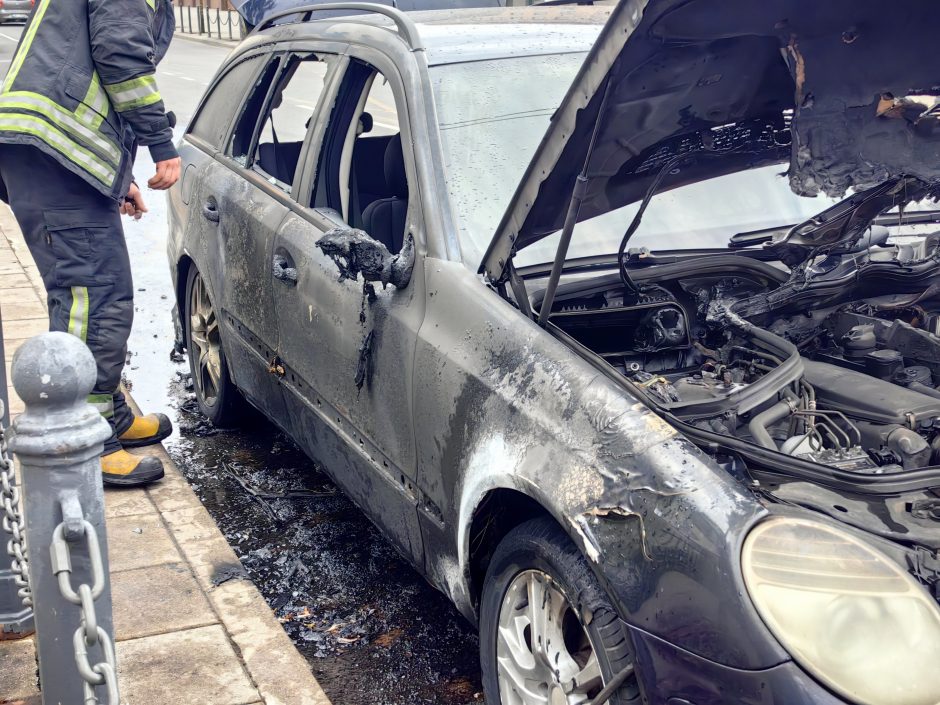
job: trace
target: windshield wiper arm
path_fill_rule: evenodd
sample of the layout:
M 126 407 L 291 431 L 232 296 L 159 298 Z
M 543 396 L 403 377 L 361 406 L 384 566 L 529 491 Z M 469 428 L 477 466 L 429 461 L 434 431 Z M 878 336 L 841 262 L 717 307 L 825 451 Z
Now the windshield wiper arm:
M 783 232 L 790 230 L 794 224 L 787 224 L 772 227 L 740 232 L 733 235 L 729 240 L 728 247 L 732 249 L 742 248 L 757 245 L 764 244 L 771 241 L 776 233 Z
M 940 210 L 923 210 L 900 213 L 888 213 L 878 216 L 872 220 L 870 224 L 883 226 L 912 225 L 936 223 L 940 223 Z M 772 241 L 774 234 L 791 229 L 797 224 L 793 223 L 737 233 L 729 239 L 728 247 L 734 249 L 749 247 L 766 243 Z
M 940 223 L 940 210 L 923 210 L 919 211 L 908 211 L 901 213 L 885 213 L 873 219 L 872 224 L 885 226 L 902 225 L 910 225 L 936 223 Z

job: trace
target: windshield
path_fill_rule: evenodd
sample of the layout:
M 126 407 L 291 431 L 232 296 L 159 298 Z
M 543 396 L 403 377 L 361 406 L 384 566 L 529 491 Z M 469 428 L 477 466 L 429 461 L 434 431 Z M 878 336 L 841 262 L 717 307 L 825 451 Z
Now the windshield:
M 430 69 L 444 154 L 447 188 L 457 217 L 463 260 L 467 266 L 476 269 L 553 115 L 587 54 L 579 52 L 544 56 L 528 56 L 434 66 Z M 629 247 L 646 247 L 652 250 L 724 248 L 733 234 L 784 226 L 801 222 L 835 204 L 840 199 L 800 197 L 793 193 L 786 177 L 786 162 L 717 177 L 660 193 L 652 198 L 637 232 L 630 240 Z M 634 203 L 577 224 L 566 258 L 616 254 L 622 237 L 640 204 Z M 553 261 L 560 236 L 557 232 L 521 250 L 513 260 L 520 267 Z
M 447 187 L 457 219 L 463 260 L 468 267 L 477 268 L 526 168 L 548 127 L 551 116 L 560 104 L 580 68 L 586 52 L 518 57 L 435 66 L 430 69 L 443 147 Z
M 801 222 L 840 201 L 826 196 L 800 197 L 791 191 L 786 174 L 788 164 L 782 163 L 721 176 L 659 193 L 651 199 L 637 231 L 629 241 L 628 248 L 644 247 L 654 250 L 725 248 L 733 234 L 762 230 Z M 582 222 L 576 226 L 567 255 L 567 259 L 616 253 L 624 233 L 639 207 L 637 202 Z M 521 250 L 513 262 L 520 267 L 553 261 L 561 233 L 555 233 Z

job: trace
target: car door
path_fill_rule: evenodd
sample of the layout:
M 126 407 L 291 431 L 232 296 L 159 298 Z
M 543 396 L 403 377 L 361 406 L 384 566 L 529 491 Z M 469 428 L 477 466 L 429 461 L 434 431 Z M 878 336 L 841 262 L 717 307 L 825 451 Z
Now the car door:
M 280 333 L 280 356 L 286 372 L 283 383 L 297 435 L 351 497 L 370 515 L 402 552 L 419 564 L 423 555 L 416 509 L 419 499 L 414 483 L 416 468 L 412 407 L 412 384 L 416 336 L 424 314 L 425 293 L 422 267 L 415 266 L 413 279 L 404 288 L 365 286 L 360 278 L 341 278 L 337 265 L 316 246 L 319 238 L 334 228 L 348 229 L 350 221 L 363 225 L 362 214 L 375 201 L 383 202 L 373 207 L 397 213 L 396 224 L 383 228 L 381 235 L 395 252 L 410 234 L 417 241 L 417 258 L 424 257 L 420 234 L 420 202 L 408 196 L 415 172 L 401 82 L 393 65 L 374 56 L 382 71 L 356 57 L 350 58 L 331 110 L 321 112 L 321 149 L 306 165 L 306 195 L 280 227 L 275 243 L 275 305 Z M 384 171 L 386 147 L 395 142 L 399 163 L 394 186 L 355 176 Z
M 260 253 L 270 246 L 273 232 L 266 237 L 263 228 L 245 222 L 245 214 L 233 205 L 239 197 L 254 190 L 245 180 L 244 160 L 240 163 L 232 158 L 232 134 L 252 134 L 271 81 L 277 72 L 280 58 L 268 50 L 232 62 L 216 79 L 193 121 L 182 152 L 185 163 L 181 198 L 188 204 L 190 231 L 197 234 L 186 243 L 187 253 L 205 281 L 219 319 L 222 339 L 233 379 L 246 396 L 270 415 L 284 411 L 280 390 L 270 381 L 262 348 L 276 345 L 276 325 L 267 326 L 264 312 L 255 304 L 270 297 L 270 284 L 262 277 Z M 250 288 L 256 293 L 253 301 L 241 294 Z
M 227 351 L 235 384 L 278 425 L 286 427 L 286 409 L 280 387 L 280 369 L 277 364 L 279 340 L 274 307 L 274 289 L 270 274 L 276 229 L 289 211 L 295 174 L 303 149 L 309 123 L 338 55 L 291 51 L 289 47 L 275 56 L 252 88 L 234 125 L 224 153 L 197 206 L 203 216 L 217 231 L 218 297 L 222 323 L 227 333 Z

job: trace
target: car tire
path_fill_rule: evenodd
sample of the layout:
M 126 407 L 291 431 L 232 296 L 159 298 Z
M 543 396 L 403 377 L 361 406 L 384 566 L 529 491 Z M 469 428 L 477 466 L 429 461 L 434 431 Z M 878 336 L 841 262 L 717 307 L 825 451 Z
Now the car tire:
M 510 705 L 533 702 L 513 689 L 507 669 L 513 669 L 512 659 L 506 659 L 507 650 L 517 653 L 524 664 L 539 659 L 531 648 L 532 624 L 522 630 L 522 638 L 516 638 L 527 607 L 519 607 L 512 601 L 522 594 L 518 587 L 520 581 L 532 579 L 542 583 L 542 588 L 528 586 L 530 596 L 532 589 L 558 588 L 568 607 L 554 623 L 560 625 L 566 653 L 576 649 L 586 635 L 589 647 L 597 657 L 597 664 L 591 664 L 593 672 L 599 666 L 602 682 L 596 679 L 584 691 L 564 696 L 563 682 L 571 683 L 559 666 L 555 667 L 554 680 L 547 684 L 547 690 L 560 689 L 557 693 L 546 692 L 540 682 L 534 689 L 540 689 L 543 701 L 589 703 L 598 693 L 601 687 L 633 662 L 632 644 L 628 633 L 584 557 L 560 527 L 548 517 L 525 522 L 508 533 L 495 550 L 486 574 L 480 608 L 480 649 L 485 702 L 493 704 Z M 624 705 L 642 702 L 636 677 L 632 674 L 609 700 L 610 705 Z M 567 663 L 567 657 L 559 660 L 548 638 L 548 662 Z M 586 672 L 584 647 L 576 664 Z M 511 616 L 510 621 L 501 623 L 501 616 Z
M 238 426 L 245 417 L 248 410 L 246 401 L 231 379 L 220 335 L 217 313 L 205 282 L 194 265 L 189 269 L 185 293 L 183 323 L 186 333 L 186 344 L 195 395 L 200 411 L 216 427 L 226 428 Z

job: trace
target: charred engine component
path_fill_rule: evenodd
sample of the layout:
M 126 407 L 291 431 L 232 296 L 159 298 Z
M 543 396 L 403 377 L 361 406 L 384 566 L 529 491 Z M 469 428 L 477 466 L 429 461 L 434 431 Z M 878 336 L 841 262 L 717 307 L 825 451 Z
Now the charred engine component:
M 684 312 L 676 306 L 669 306 L 653 310 L 643 317 L 634 334 L 634 345 L 637 352 L 655 351 L 683 346 L 687 346 L 689 341 L 688 328 Z
M 814 346 L 807 344 L 801 346 L 806 354 L 813 358 L 903 384 L 903 380 L 893 380 L 907 364 L 928 368 L 932 377 L 940 379 L 940 338 L 922 326 L 933 325 L 935 316 L 924 311 L 912 313 L 910 322 L 897 318 L 886 319 L 860 312 L 843 310 L 832 313 L 821 321 L 820 328 L 813 337 Z M 872 310 L 879 308 L 874 302 L 854 307 Z M 885 309 L 893 314 L 899 313 L 893 309 Z M 924 385 L 924 380 L 915 380 Z
M 675 303 L 654 302 L 628 306 L 619 306 L 599 309 L 581 309 L 573 306 L 552 314 L 551 321 L 560 328 L 591 350 L 605 357 L 630 356 L 691 348 L 691 340 L 688 317 L 682 308 Z
M 747 427 L 748 435 L 758 445 L 839 469 L 863 473 L 880 473 L 926 467 L 940 456 L 940 444 L 936 439 L 940 423 L 940 399 L 865 373 L 811 360 L 804 360 L 803 389 L 799 395 L 787 389 L 782 398 L 752 416 Z M 903 368 L 911 378 L 927 380 L 923 370 Z M 852 340 L 862 340 L 866 336 L 858 335 Z M 893 381 L 899 371 L 890 372 Z
M 700 401 L 722 399 L 743 388 L 746 384 L 740 371 L 726 370 L 719 372 L 711 372 L 704 369 L 701 373 L 682 377 L 674 382 L 674 386 L 680 398 L 684 401 Z
M 804 360 L 805 380 L 815 388 L 818 405 L 823 408 L 839 409 L 849 418 L 884 425 L 897 425 L 913 429 L 928 429 L 940 423 L 940 399 L 892 383 L 861 372 L 813 360 Z
M 924 437 L 908 427 L 897 425 L 879 425 L 861 421 L 856 424 L 861 433 L 863 445 L 867 448 L 876 449 L 883 461 L 891 460 L 892 456 L 900 462 L 905 470 L 909 470 L 929 465 L 932 453 L 931 446 Z M 884 452 L 889 451 L 890 455 Z

